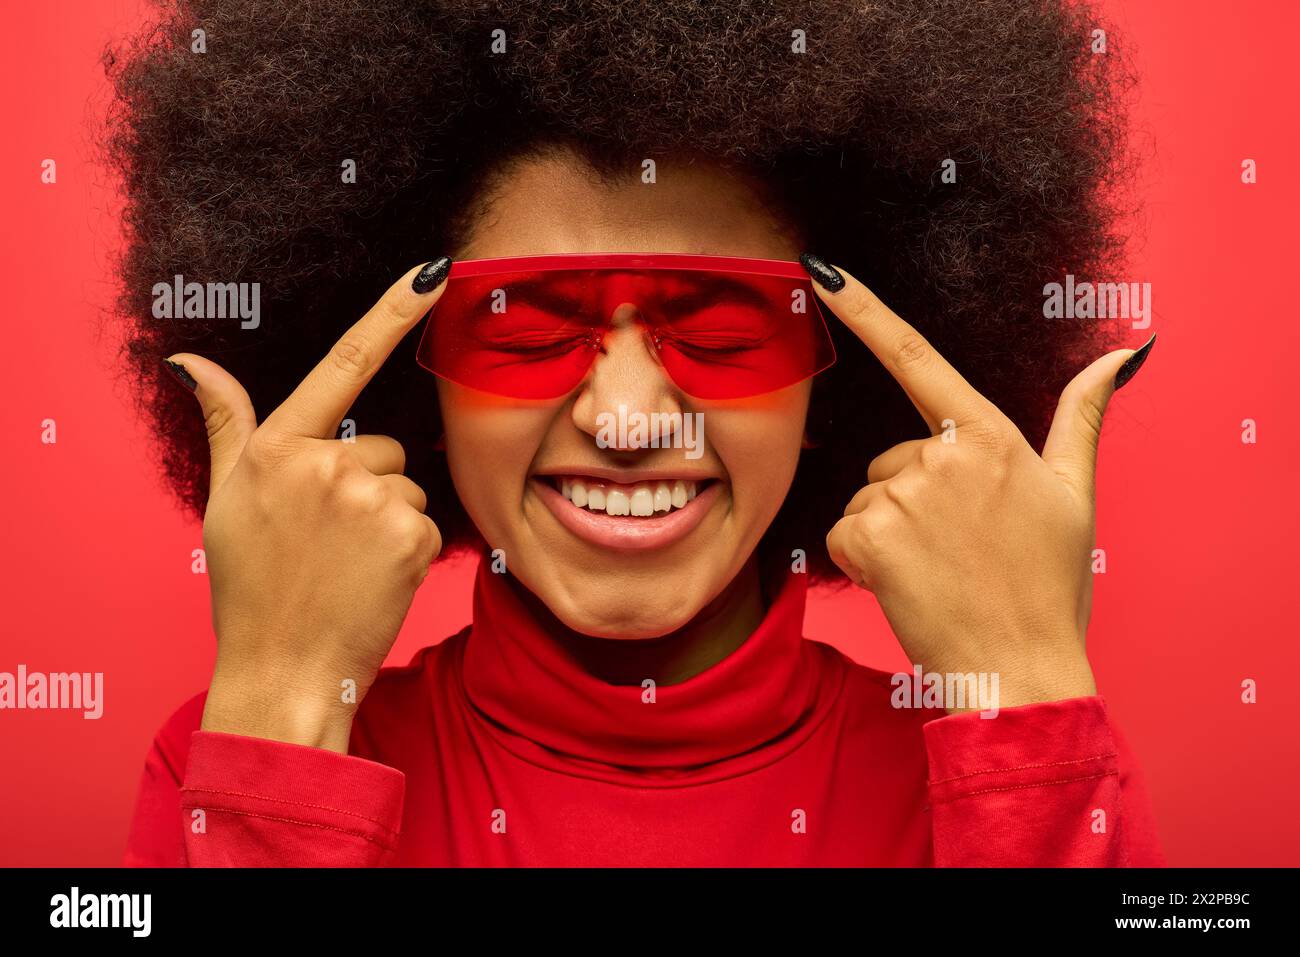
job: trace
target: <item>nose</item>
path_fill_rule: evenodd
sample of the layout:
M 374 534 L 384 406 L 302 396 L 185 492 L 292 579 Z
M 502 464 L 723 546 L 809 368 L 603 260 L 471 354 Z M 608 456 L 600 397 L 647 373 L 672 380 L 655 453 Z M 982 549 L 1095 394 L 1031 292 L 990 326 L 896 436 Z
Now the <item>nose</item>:
M 680 426 L 683 410 L 681 395 L 666 374 L 634 304 L 626 302 L 616 307 L 604 338 L 602 350 L 582 386 L 572 412 L 575 425 L 595 438 L 603 447 L 621 451 L 635 450 L 651 443 L 661 448 L 671 443 L 673 434 Z M 638 413 L 645 418 L 648 429 L 620 428 L 618 422 L 638 422 Z

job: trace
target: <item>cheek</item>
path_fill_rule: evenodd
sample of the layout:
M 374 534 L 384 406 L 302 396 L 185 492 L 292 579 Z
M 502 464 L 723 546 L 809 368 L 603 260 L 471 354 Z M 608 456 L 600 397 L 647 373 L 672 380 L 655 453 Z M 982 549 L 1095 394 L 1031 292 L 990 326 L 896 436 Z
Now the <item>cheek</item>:
M 771 517 L 778 510 L 790 486 L 799 458 L 804 431 L 807 403 L 805 399 L 741 411 L 718 411 L 705 417 L 709 443 L 728 473 L 737 510 L 746 513 L 746 517 Z
M 529 467 L 544 436 L 551 413 L 520 408 L 479 393 L 472 393 L 440 383 L 439 394 L 449 469 L 460 500 L 477 526 L 489 537 L 499 537 L 509 516 L 517 514 Z

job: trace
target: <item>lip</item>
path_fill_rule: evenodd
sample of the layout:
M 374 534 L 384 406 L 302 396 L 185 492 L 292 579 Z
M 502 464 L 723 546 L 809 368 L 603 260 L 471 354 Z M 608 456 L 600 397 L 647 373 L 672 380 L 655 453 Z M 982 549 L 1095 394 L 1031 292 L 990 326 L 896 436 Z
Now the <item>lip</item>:
M 719 477 L 717 475 L 705 472 L 693 472 L 676 469 L 671 471 L 661 470 L 649 470 L 621 469 L 593 466 L 588 467 L 558 468 L 535 472 L 533 477 L 567 478 L 565 477 L 588 478 L 619 485 L 628 485 L 664 481 L 671 484 L 674 480 L 691 481 L 702 483 Z
M 534 475 L 530 480 L 533 489 L 560 523 L 575 536 L 590 544 L 610 549 L 634 551 L 664 548 L 681 541 L 699 526 L 721 494 L 722 481 L 713 481 L 683 508 L 650 517 L 610 516 L 575 506 L 543 477 Z M 629 482 L 634 473 L 624 471 L 616 473 L 623 482 Z M 651 478 L 634 481 L 649 481 L 667 476 L 662 473 Z M 679 473 L 673 478 L 686 478 Z

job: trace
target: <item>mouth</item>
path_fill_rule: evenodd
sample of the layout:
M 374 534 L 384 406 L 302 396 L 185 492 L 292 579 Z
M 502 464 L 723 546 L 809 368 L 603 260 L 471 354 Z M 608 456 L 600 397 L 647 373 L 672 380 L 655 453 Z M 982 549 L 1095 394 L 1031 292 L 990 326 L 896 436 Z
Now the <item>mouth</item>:
M 637 550 L 667 547 L 681 540 L 697 527 L 720 497 L 725 482 L 709 477 L 678 478 L 667 476 L 632 482 L 618 482 L 599 476 L 571 474 L 534 475 L 530 480 L 535 491 L 559 522 L 574 535 L 590 544 L 608 548 Z
M 702 481 L 677 479 L 621 484 L 585 476 L 545 476 L 563 497 L 577 507 L 612 516 L 629 516 L 647 518 L 681 509 L 696 498 L 701 487 L 715 480 L 707 479 Z

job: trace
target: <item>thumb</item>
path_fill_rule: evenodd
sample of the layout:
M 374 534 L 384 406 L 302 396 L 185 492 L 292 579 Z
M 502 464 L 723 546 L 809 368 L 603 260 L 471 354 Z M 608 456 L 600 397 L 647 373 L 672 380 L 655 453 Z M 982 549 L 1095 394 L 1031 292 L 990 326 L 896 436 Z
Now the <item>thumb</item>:
M 1146 359 L 1156 339 L 1154 333 L 1149 341 L 1137 350 L 1123 349 L 1108 353 L 1095 361 L 1077 375 L 1062 392 L 1041 457 L 1053 470 L 1078 491 L 1089 497 L 1093 494 L 1097 456 L 1103 418 L 1111 396 L 1131 378 Z
M 182 353 L 165 358 L 164 363 L 174 376 L 194 393 L 200 404 L 207 430 L 211 458 L 210 494 L 215 493 L 234 467 L 257 425 L 254 409 L 246 390 L 231 374 L 215 363 L 200 356 Z

